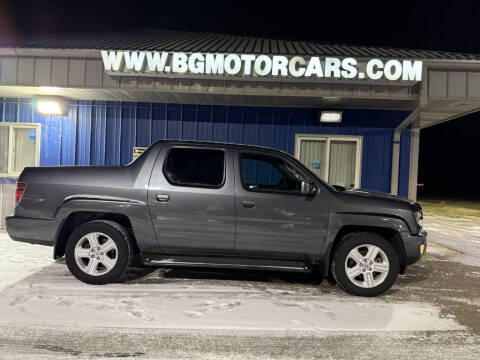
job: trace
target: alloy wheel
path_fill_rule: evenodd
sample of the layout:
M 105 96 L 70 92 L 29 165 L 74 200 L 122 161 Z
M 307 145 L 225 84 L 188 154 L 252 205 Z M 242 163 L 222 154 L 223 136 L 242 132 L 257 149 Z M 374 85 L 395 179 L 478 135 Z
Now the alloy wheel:
M 94 276 L 98 276 L 106 274 L 114 268 L 118 258 L 118 250 L 114 240 L 105 234 L 98 232 L 93 232 L 85 235 L 77 242 L 74 251 L 74 257 L 77 265 L 86 274 Z
M 390 264 L 387 255 L 380 247 L 369 244 L 363 244 L 352 249 L 348 254 L 345 261 L 345 272 L 350 281 L 356 285 L 363 288 L 372 288 L 376 287 L 385 281 L 390 269 Z

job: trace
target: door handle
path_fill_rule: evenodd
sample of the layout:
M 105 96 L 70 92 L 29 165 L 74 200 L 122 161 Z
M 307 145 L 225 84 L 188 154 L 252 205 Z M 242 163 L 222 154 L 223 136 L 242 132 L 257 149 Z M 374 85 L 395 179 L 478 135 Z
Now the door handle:
M 255 202 L 251 201 L 243 201 L 242 203 L 243 207 L 248 208 L 253 208 L 255 206 Z
M 157 194 L 156 196 L 156 200 L 159 202 L 167 202 L 169 199 L 169 195 L 167 194 Z

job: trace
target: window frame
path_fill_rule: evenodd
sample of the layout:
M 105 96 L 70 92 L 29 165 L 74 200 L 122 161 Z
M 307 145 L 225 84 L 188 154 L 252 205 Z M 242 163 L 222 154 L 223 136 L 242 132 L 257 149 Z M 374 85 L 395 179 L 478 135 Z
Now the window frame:
M 220 189 L 224 187 L 226 182 L 226 173 L 227 169 L 226 165 L 227 159 L 227 154 L 226 150 L 222 148 L 210 147 L 186 146 L 179 145 L 177 146 L 173 146 L 167 149 L 167 151 L 163 160 L 162 171 L 163 175 L 169 184 L 173 186 L 180 187 L 198 188 L 209 189 Z M 212 150 L 219 151 L 223 153 L 223 176 L 221 184 L 217 185 L 193 184 L 181 184 L 173 182 L 167 175 L 165 170 L 168 158 L 170 156 L 170 152 L 175 149 L 179 149 L 202 150 Z
M 278 190 L 261 190 L 249 189 L 246 185 L 244 177 L 244 169 L 242 160 L 242 156 L 245 154 L 262 155 L 260 156 L 278 158 L 282 160 L 291 166 L 304 176 L 305 180 L 304 181 L 314 182 L 316 185 L 316 182 L 312 180 L 308 173 L 304 171 L 292 161 L 288 157 L 276 154 L 259 152 L 260 151 L 253 151 L 247 150 L 245 151 L 241 151 L 238 153 L 238 157 L 240 172 L 240 178 L 241 184 L 244 189 L 249 192 L 255 193 L 278 194 L 285 195 L 306 196 L 300 192 L 302 191 L 294 192 Z
M 334 186 L 329 183 L 330 177 L 330 157 L 331 141 L 344 141 L 355 142 L 357 146 L 355 160 L 355 188 L 361 188 L 363 147 L 363 135 L 359 135 L 315 134 L 302 134 L 297 133 L 295 136 L 295 140 L 294 157 L 300 162 L 300 156 L 301 140 L 308 140 L 319 141 L 324 140 L 326 143 L 326 160 L 327 178 L 321 180 L 330 186 Z
M 13 155 L 12 147 L 14 139 L 14 133 L 13 129 L 18 128 L 34 128 L 36 131 L 35 162 L 34 166 L 38 167 L 40 165 L 41 135 L 41 124 L 37 123 L 30 123 L 8 122 L 0 122 L 0 126 L 8 127 L 8 136 L 9 142 L 8 149 L 7 172 L 0 172 L 0 176 L 11 177 L 18 177 L 21 173 L 12 170 L 13 159 L 14 153 Z

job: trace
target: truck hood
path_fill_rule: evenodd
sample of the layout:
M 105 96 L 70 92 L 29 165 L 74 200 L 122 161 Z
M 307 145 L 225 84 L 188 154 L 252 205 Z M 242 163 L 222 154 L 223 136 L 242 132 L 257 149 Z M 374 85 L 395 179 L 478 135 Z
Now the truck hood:
M 409 199 L 398 196 L 393 195 L 386 193 L 376 191 L 360 189 L 349 189 L 340 192 L 344 194 L 357 197 L 361 197 L 379 199 L 390 201 L 412 206 L 417 210 L 421 210 L 420 205 L 416 202 Z

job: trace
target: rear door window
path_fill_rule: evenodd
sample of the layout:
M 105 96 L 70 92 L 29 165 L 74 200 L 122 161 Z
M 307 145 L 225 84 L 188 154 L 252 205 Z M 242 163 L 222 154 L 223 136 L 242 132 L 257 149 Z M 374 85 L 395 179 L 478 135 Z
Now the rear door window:
M 168 181 L 172 184 L 178 186 L 211 187 L 218 188 L 223 185 L 225 177 L 225 155 L 223 150 L 195 148 L 173 148 L 168 152 L 164 167 L 164 173 Z

